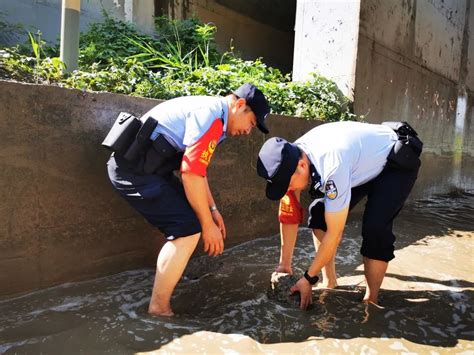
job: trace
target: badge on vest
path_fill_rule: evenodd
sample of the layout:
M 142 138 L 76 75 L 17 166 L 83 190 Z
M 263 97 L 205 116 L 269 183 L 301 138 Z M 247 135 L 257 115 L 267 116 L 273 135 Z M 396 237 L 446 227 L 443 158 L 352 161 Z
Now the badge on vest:
M 338 193 L 337 188 L 333 180 L 328 180 L 325 186 L 325 191 L 326 195 L 329 199 L 334 200 L 336 197 L 337 199 Z

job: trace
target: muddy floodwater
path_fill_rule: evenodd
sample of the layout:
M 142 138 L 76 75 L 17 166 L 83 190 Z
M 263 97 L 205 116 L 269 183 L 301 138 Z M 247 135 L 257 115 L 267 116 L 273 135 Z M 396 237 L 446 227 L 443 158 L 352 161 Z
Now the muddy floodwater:
M 361 353 L 368 354 L 415 353 L 438 354 L 451 353 L 474 354 L 474 243 L 474 193 L 459 192 L 413 202 L 407 206 L 396 221 L 396 258 L 390 263 L 380 296 L 380 307 L 361 303 L 364 287 L 360 253 L 360 214 L 351 216 L 336 258 L 340 287 L 334 290 L 314 289 L 312 306 L 307 312 L 268 298 L 270 277 L 279 257 L 279 236 L 257 239 L 226 250 L 221 256 L 214 258 L 205 256 L 193 258 L 176 290 L 172 303 L 176 316 L 172 318 L 152 317 L 146 313 L 154 272 L 150 269 L 135 270 L 91 281 L 67 284 L 0 302 L 0 353 L 56 354 L 93 353 L 218 353 Z M 296 274 L 301 274 L 308 266 L 314 253 L 310 231 L 300 229 L 293 269 Z

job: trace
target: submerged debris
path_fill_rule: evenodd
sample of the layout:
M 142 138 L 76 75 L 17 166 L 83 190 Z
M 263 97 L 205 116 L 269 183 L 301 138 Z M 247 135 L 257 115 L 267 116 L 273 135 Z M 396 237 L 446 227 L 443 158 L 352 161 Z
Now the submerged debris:
M 271 299 L 287 305 L 294 306 L 299 306 L 300 301 L 300 297 L 299 293 L 290 294 L 290 289 L 300 278 L 286 273 L 273 272 L 271 276 L 270 286 L 267 292 L 267 296 Z

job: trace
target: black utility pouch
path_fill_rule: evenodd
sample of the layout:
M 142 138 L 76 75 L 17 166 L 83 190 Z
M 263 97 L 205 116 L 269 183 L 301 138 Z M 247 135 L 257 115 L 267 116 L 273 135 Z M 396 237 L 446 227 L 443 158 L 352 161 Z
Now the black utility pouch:
M 387 158 L 387 166 L 393 168 L 400 170 L 407 170 L 411 171 L 416 170 L 420 167 L 421 163 L 419 157 L 422 151 L 423 143 L 418 137 L 417 132 L 406 122 L 383 122 L 382 124 L 389 126 L 397 133 L 398 139 Z
M 135 138 L 141 126 L 141 121 L 136 117 L 130 114 L 125 112 L 121 112 L 118 116 L 114 124 L 104 140 L 101 145 L 118 154 L 121 155 L 125 154 Z
M 156 127 L 158 122 L 153 118 L 149 117 L 143 124 L 132 143 L 126 152 L 122 157 L 129 162 L 136 162 L 149 148 L 152 142 L 150 139 L 150 137 Z
M 173 171 L 178 170 L 181 164 L 183 153 L 179 151 L 171 144 L 168 141 L 161 133 L 152 143 L 150 148 L 146 154 L 143 170 L 147 174 L 167 175 Z

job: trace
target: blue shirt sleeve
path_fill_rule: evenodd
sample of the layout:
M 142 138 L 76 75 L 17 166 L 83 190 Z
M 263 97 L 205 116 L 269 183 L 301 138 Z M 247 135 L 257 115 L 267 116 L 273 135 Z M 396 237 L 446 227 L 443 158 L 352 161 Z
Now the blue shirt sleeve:
M 216 118 L 213 112 L 207 108 L 201 108 L 190 112 L 186 116 L 186 120 L 185 131 L 183 140 L 183 144 L 187 147 L 191 146 L 201 138 L 209 129 Z

